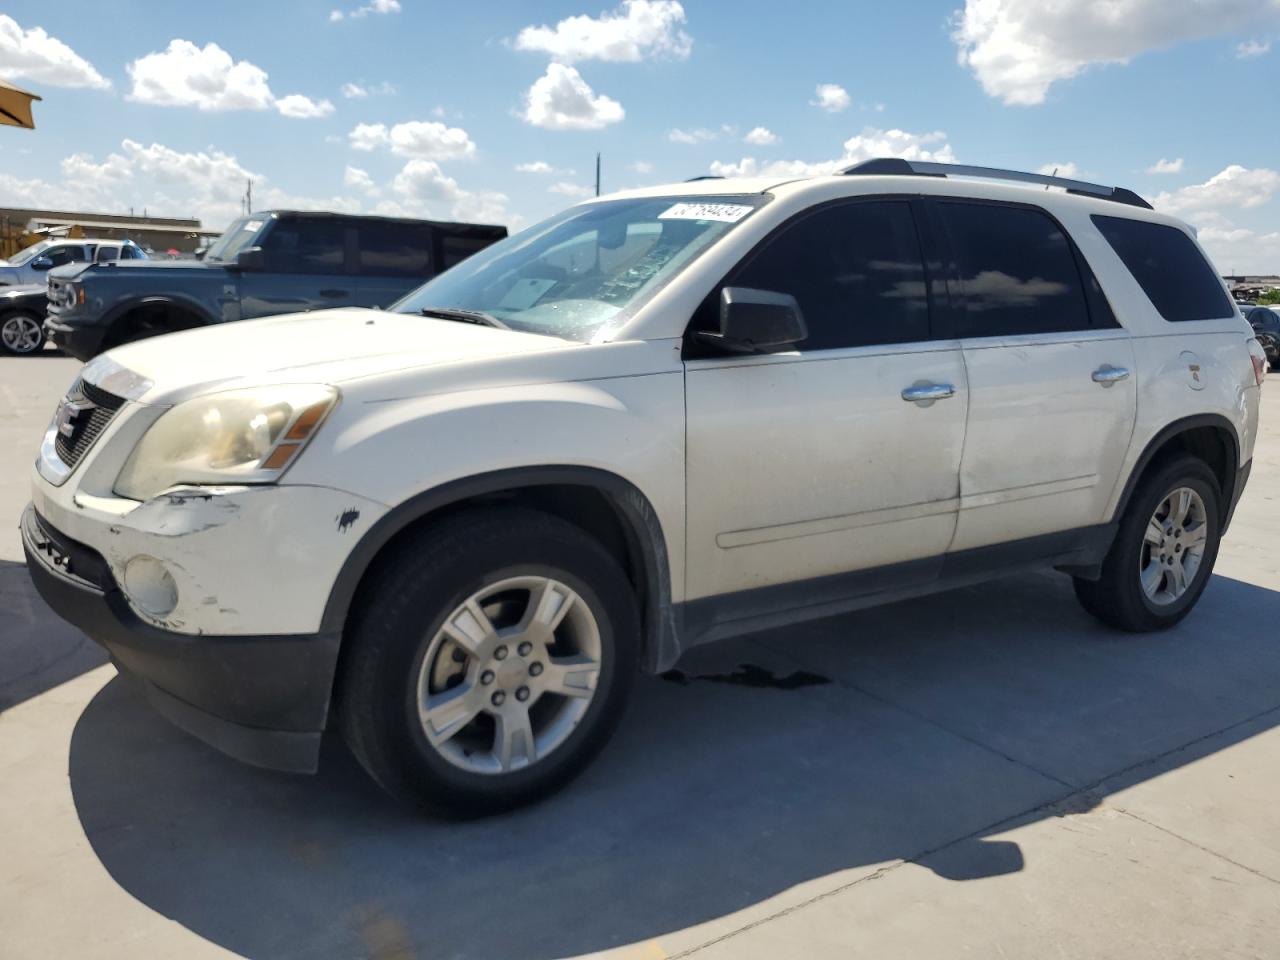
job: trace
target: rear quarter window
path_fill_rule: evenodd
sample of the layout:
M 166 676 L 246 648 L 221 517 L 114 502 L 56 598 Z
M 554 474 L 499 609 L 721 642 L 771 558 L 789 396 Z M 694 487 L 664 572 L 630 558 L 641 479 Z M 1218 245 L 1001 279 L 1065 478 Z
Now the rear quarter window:
M 1168 322 L 1179 322 L 1226 318 L 1234 314 L 1234 308 L 1214 270 L 1188 235 L 1175 227 L 1120 217 L 1093 215 L 1093 222 L 1123 262 L 1162 317 Z

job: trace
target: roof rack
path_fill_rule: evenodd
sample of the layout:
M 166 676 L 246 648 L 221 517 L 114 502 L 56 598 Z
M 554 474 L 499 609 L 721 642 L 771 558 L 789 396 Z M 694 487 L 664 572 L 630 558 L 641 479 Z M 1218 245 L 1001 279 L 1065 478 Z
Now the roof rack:
M 845 175 L 893 175 L 942 177 L 955 176 L 1014 181 L 1062 188 L 1069 193 L 1094 197 L 1152 210 L 1149 203 L 1132 190 L 1043 174 L 977 166 L 910 160 L 899 158 L 877 158 L 861 162 L 840 171 Z
M 687 179 L 683 182 L 689 183 L 708 180 L 712 180 L 725 179 L 725 177 L 721 175 L 699 175 Z

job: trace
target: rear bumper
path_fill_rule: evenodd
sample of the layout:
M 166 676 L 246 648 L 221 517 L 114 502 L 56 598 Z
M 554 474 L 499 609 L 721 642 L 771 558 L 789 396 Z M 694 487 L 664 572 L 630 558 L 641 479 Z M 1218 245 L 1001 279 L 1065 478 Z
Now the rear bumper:
M 45 336 L 60 350 L 82 361 L 89 361 L 101 351 L 105 330 L 95 326 L 81 326 L 65 323 L 50 315 L 44 322 Z
M 105 648 L 120 668 L 143 680 L 154 706 L 176 725 L 227 754 L 253 765 L 294 772 L 314 772 L 327 716 L 340 639 L 337 632 L 300 635 L 248 636 L 185 635 L 169 631 L 139 620 L 120 591 L 105 560 L 92 549 L 59 533 L 29 505 L 20 524 L 29 573 L 39 593 L 55 612 Z

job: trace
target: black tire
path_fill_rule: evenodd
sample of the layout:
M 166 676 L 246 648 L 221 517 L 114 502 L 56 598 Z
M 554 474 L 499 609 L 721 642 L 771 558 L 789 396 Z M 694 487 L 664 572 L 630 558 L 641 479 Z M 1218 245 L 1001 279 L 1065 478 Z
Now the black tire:
M 353 754 L 377 782 L 395 796 L 438 813 L 458 817 L 480 816 L 534 801 L 570 781 L 602 749 L 622 716 L 639 664 L 639 620 L 632 586 L 614 558 L 585 531 L 557 517 L 524 508 L 496 508 L 464 512 L 430 525 L 383 557 L 366 580 L 344 639 L 337 703 L 340 728 Z M 547 755 L 519 769 L 498 773 L 477 773 L 457 767 L 430 745 L 417 712 L 418 680 L 428 648 L 447 617 L 484 586 L 518 576 L 550 576 L 573 589 L 594 615 L 600 638 L 600 667 L 593 698 L 570 734 Z
M 0 335 L 0 352 L 9 355 L 30 355 L 38 352 L 43 348 L 45 341 L 45 336 L 43 328 L 43 318 L 27 310 L 13 310 L 0 315 L 0 331 L 8 324 L 21 320 L 27 320 L 33 323 L 38 331 L 36 342 L 27 349 L 13 349 L 5 341 Z
M 1185 454 L 1156 465 L 1139 483 L 1120 522 L 1115 540 L 1102 565 L 1101 577 L 1095 581 L 1075 577 L 1074 585 L 1077 598 L 1086 611 L 1107 625 L 1129 632 L 1147 632 L 1169 628 L 1182 620 L 1195 605 L 1209 580 L 1218 551 L 1221 533 L 1222 495 L 1217 478 L 1204 461 Z M 1148 598 L 1141 585 L 1139 570 L 1147 524 L 1165 498 L 1179 487 L 1188 487 L 1199 495 L 1205 506 L 1206 543 L 1200 564 L 1184 593 L 1171 603 L 1159 605 Z

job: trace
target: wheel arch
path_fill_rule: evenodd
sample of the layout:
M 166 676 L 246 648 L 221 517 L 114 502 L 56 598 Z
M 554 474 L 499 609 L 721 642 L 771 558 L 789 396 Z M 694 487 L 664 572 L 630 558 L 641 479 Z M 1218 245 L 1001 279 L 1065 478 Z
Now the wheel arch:
M 574 465 L 550 465 L 502 470 L 455 480 L 412 497 L 385 514 L 364 535 L 348 555 L 331 588 L 319 629 L 342 633 L 365 577 L 396 542 L 449 513 L 475 506 L 518 503 L 561 516 L 600 539 L 621 562 L 635 588 L 642 621 L 642 664 L 651 673 L 668 668 L 680 654 L 671 601 L 670 566 L 665 537 L 658 516 L 648 498 L 631 482 L 606 470 Z
M 118 331 L 118 325 L 133 313 L 159 307 L 176 309 L 193 316 L 198 319 L 201 325 L 210 325 L 218 321 L 205 306 L 197 300 L 175 295 L 166 294 L 135 297 L 113 306 L 104 314 L 102 325 L 105 332 L 105 338 L 110 338 Z
M 1236 486 L 1240 463 L 1241 444 L 1235 425 L 1221 414 L 1200 414 L 1177 420 L 1165 426 L 1149 441 L 1130 472 L 1112 515 L 1112 520 L 1117 520 L 1123 515 L 1138 484 L 1154 465 L 1177 453 L 1190 453 L 1203 459 L 1217 476 L 1223 496 L 1220 508 L 1224 534 L 1236 496 Z

